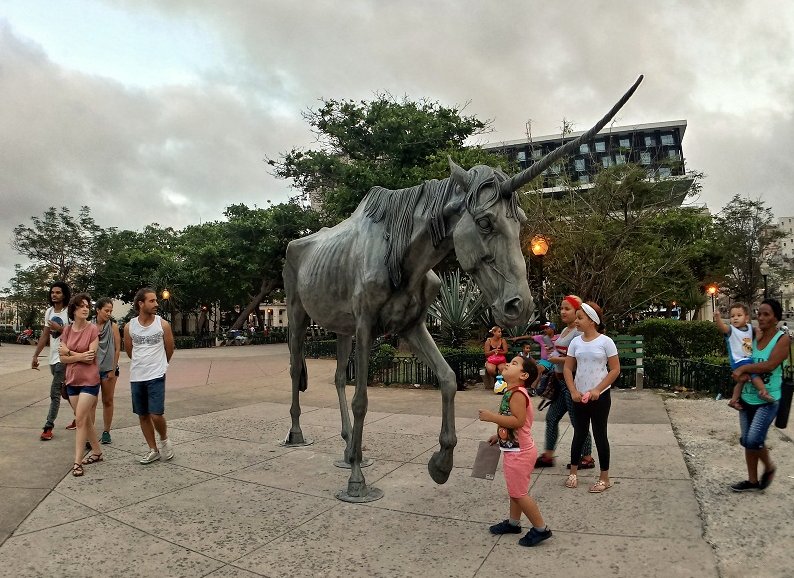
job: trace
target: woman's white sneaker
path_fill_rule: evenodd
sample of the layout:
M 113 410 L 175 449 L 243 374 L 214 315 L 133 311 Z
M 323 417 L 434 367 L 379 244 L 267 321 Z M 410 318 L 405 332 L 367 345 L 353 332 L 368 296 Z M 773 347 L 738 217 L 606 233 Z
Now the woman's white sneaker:
M 146 455 L 140 459 L 140 464 L 149 464 L 154 462 L 160 460 L 161 456 L 159 452 L 155 450 L 151 449 Z

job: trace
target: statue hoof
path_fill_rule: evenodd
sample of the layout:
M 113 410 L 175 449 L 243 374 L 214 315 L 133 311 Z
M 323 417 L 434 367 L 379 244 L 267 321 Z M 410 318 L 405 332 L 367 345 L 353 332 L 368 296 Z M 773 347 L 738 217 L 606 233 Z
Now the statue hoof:
M 363 481 L 359 482 L 348 482 L 347 495 L 351 497 L 360 498 L 366 497 L 368 493 L 368 489 L 366 483 Z
M 447 482 L 452 468 L 452 460 L 443 458 L 439 452 L 435 452 L 428 463 L 428 471 L 433 481 L 439 484 L 443 484 Z

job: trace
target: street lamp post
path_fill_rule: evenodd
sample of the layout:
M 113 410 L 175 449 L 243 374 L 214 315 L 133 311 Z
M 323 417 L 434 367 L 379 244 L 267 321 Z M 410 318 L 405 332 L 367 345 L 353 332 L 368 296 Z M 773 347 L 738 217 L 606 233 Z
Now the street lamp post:
M 769 264 L 765 261 L 760 264 L 760 272 L 762 276 L 763 280 L 764 294 L 764 299 L 768 299 L 768 284 L 767 284 L 769 272 Z
M 538 319 L 542 324 L 546 321 L 543 301 L 544 287 L 544 274 L 543 270 L 544 258 L 549 248 L 548 242 L 544 236 L 537 235 L 531 239 L 531 251 L 539 260 L 539 290 L 538 295 L 539 315 Z
M 718 289 L 716 285 L 717 284 L 712 284 L 708 286 L 707 291 L 711 298 L 712 310 L 712 315 L 716 312 L 715 303 L 715 293 L 716 295 Z
M 161 294 L 161 296 L 164 302 L 165 307 L 164 308 L 164 313 L 166 313 L 166 317 L 165 315 L 166 321 L 170 322 L 170 318 L 168 315 L 170 293 L 168 289 L 164 289 Z

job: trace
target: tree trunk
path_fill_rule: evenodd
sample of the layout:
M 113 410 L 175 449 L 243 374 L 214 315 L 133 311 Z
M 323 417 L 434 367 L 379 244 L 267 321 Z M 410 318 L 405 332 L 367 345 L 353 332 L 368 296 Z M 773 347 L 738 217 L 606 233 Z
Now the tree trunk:
M 264 278 L 260 287 L 260 291 L 249 303 L 244 310 L 242 310 L 239 316 L 230 329 L 236 330 L 242 328 L 243 324 L 247 321 L 249 314 L 255 311 L 266 296 L 276 288 L 276 281 L 266 278 Z

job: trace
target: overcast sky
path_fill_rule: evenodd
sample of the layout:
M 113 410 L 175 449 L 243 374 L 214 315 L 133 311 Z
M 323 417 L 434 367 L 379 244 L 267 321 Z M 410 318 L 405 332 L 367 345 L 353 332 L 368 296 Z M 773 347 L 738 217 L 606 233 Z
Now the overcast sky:
M 736 192 L 765 200 L 778 216 L 794 216 L 794 199 L 789 186 L 794 170 L 794 4 L 783 1 L 563 1 L 485 0 L 423 1 L 349 0 L 342 1 L 74 0 L 67 2 L 0 0 L 0 287 L 7 286 L 14 264 L 24 262 L 9 246 L 12 228 L 51 207 L 89 205 L 98 223 L 137 230 L 152 222 L 175 227 L 222 218 L 222 209 L 233 202 L 262 206 L 287 200 L 294 193 L 287 182 L 274 179 L 262 159 L 314 143 L 301 112 L 317 106 L 320 98 L 371 99 L 376 92 L 437 100 L 446 105 L 468 105 L 466 113 L 493 120 L 494 131 L 479 142 L 523 139 L 528 118 L 535 136 L 558 133 L 562 117 L 574 122 L 574 131 L 589 128 L 641 73 L 646 80 L 618 116 L 618 126 L 683 119 L 689 123 L 682 144 L 688 167 L 707 173 L 700 201 L 716 213 Z

